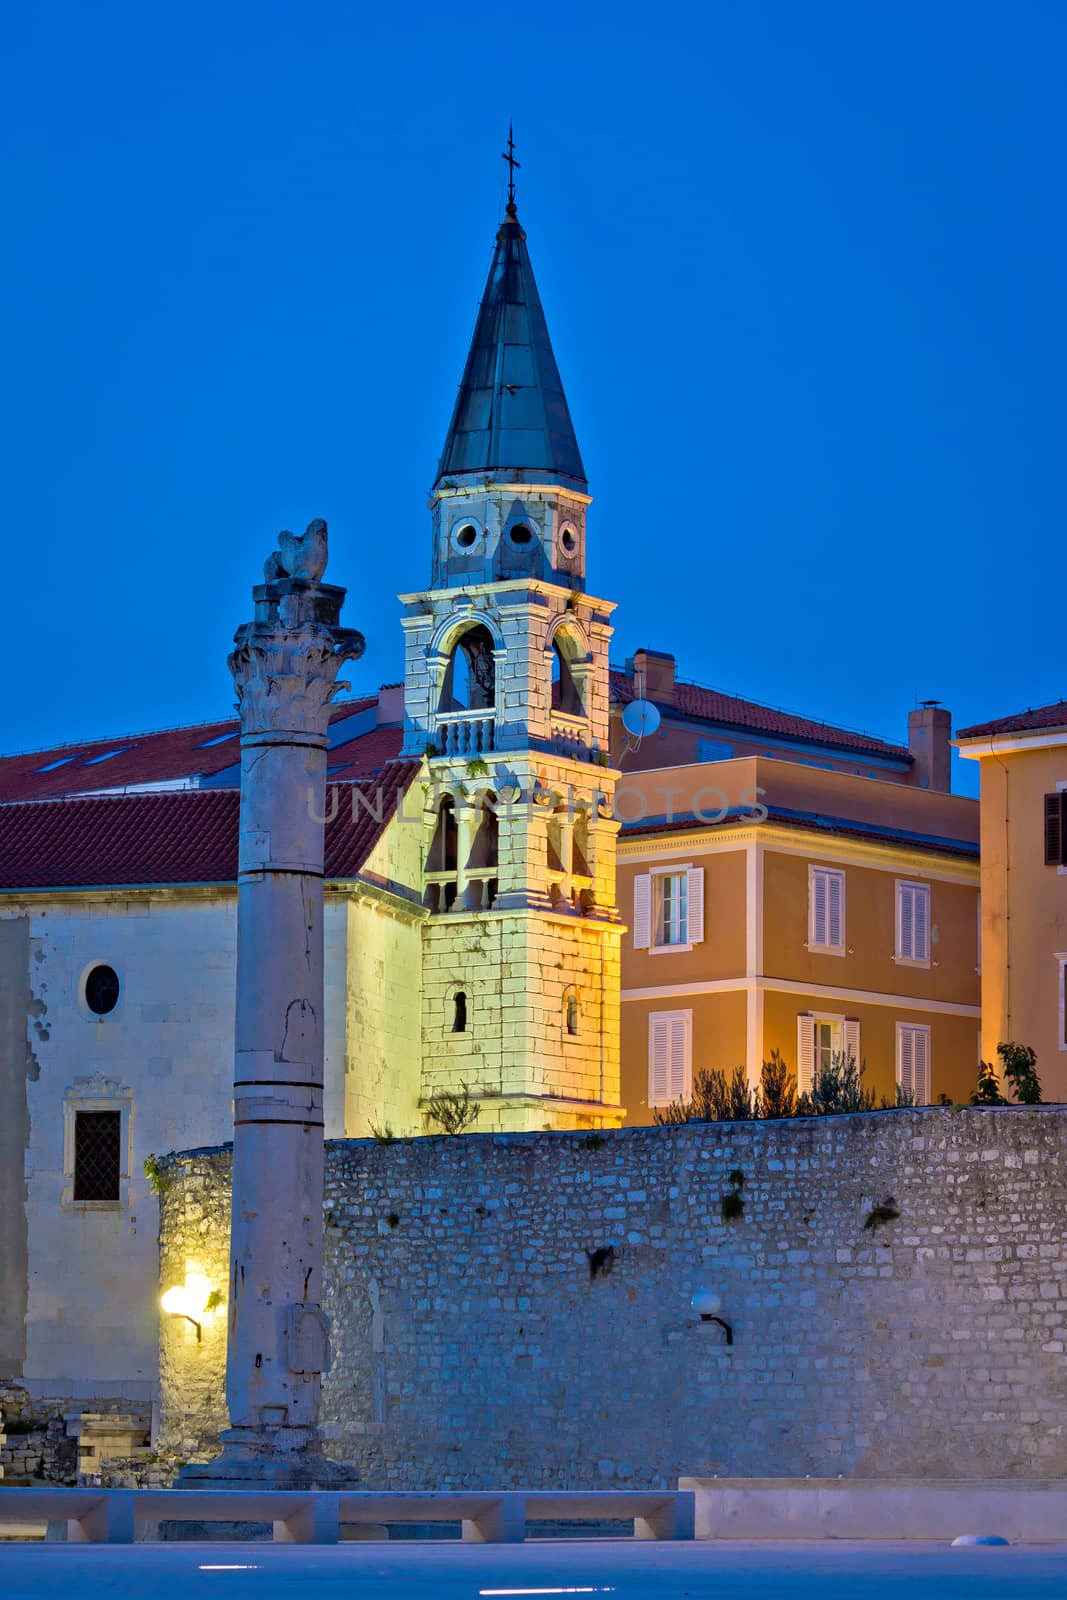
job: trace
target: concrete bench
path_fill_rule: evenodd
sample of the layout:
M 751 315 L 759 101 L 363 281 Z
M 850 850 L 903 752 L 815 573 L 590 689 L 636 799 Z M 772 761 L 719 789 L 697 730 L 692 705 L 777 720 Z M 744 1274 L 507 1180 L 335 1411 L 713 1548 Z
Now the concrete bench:
M 164 1522 L 272 1523 L 275 1542 L 337 1543 L 342 1526 L 379 1529 L 386 1523 L 460 1522 L 463 1539 L 472 1542 L 522 1542 L 528 1521 L 580 1519 L 633 1518 L 636 1538 L 692 1539 L 694 1523 L 693 1493 L 664 1491 L 491 1491 L 423 1492 L 383 1491 L 309 1492 L 201 1490 L 4 1489 L 0 1487 L 0 1520 L 10 1524 L 66 1520 L 69 1541 L 81 1542 L 130 1543 L 142 1529 Z
M 526 1493 L 526 1520 L 617 1519 L 634 1519 L 634 1537 L 642 1539 L 690 1540 L 694 1538 L 695 1498 L 692 1492 L 682 1491 L 530 1491 Z

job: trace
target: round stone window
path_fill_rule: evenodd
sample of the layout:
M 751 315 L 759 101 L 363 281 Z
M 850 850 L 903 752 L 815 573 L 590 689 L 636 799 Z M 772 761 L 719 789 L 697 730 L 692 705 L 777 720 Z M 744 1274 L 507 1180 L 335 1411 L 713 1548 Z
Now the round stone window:
M 469 550 L 475 545 L 479 537 L 479 530 L 472 524 L 467 523 L 460 526 L 453 534 L 454 545 L 461 550 Z
M 560 536 L 560 542 L 564 551 L 569 555 L 573 554 L 576 551 L 578 542 L 576 533 L 572 526 L 566 525 L 562 530 Z
M 509 537 L 513 545 L 520 547 L 528 546 L 533 540 L 533 532 L 527 525 L 519 523 L 513 526 L 509 531 Z
M 85 979 L 84 996 L 87 1008 L 96 1015 L 103 1016 L 113 1011 L 118 1002 L 120 991 L 120 983 L 117 973 L 110 965 L 100 964 L 91 968 Z

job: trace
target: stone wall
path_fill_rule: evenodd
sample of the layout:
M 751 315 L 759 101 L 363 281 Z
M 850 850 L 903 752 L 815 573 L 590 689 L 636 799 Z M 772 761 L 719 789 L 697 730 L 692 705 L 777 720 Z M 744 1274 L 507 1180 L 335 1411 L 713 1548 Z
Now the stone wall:
M 478 1135 L 391 1143 L 337 1142 L 328 1146 L 326 1300 L 334 1331 L 334 1361 L 324 1389 L 330 1453 L 351 1459 L 368 1486 L 418 1487 L 671 1484 L 681 1475 L 1067 1477 L 1067 1150 L 1067 1112 L 1054 1109 L 929 1109 L 807 1121 L 630 1129 L 599 1134 Z M 163 1447 L 211 1455 L 220 1421 L 226 1317 L 218 1315 L 198 1346 L 191 1330 L 164 1318 Z M 223 1289 L 229 1154 L 219 1150 L 174 1157 L 161 1220 L 166 1281 L 211 1250 Z M 735 1342 L 691 1311 L 691 1295 L 704 1288 L 718 1293 Z M 723 1196 L 739 1196 L 741 1215 L 724 1218 Z

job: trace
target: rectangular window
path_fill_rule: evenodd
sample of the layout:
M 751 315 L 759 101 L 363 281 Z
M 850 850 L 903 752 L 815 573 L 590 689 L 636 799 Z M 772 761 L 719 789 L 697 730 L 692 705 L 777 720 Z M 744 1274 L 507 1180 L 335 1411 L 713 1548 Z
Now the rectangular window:
M 633 941 L 635 948 L 656 950 L 687 949 L 704 939 L 704 868 L 686 866 L 669 872 L 656 871 L 636 876 L 634 885 Z
M 841 870 L 810 865 L 809 872 L 808 948 L 825 953 L 845 954 L 845 873 Z
M 652 1012 L 649 1019 L 648 1106 L 662 1106 L 677 1100 L 689 1100 L 691 1093 L 692 1018 L 691 1009 L 671 1012 Z
M 930 959 L 930 887 L 926 884 L 896 881 L 896 961 L 928 966 Z
M 817 1086 L 820 1076 L 836 1062 L 845 1064 L 850 1058 L 857 1067 L 861 1066 L 859 1021 L 840 1016 L 805 1013 L 797 1016 L 797 1093 L 809 1093 Z
M 1044 858 L 1047 865 L 1067 865 L 1067 789 L 1044 795 Z
M 896 1064 L 896 1081 L 902 1088 L 913 1096 L 916 1103 L 922 1105 L 930 1104 L 930 1030 L 929 1026 L 898 1023 L 896 1030 L 897 1039 Z
M 119 1201 L 121 1173 L 121 1133 L 122 1115 L 119 1110 L 75 1111 L 73 1195 L 74 1201 Z
M 655 944 L 659 946 L 687 944 L 688 924 L 688 890 L 687 875 L 682 873 L 657 875 L 654 880 Z

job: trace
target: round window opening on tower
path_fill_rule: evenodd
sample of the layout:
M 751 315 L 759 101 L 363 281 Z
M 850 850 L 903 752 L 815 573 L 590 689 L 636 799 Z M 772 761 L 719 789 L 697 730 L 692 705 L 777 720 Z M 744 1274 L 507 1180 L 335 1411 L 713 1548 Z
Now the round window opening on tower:
M 531 528 L 521 523 L 512 527 L 509 531 L 509 537 L 513 545 L 520 547 L 528 546 L 534 538 Z
M 108 1014 L 114 1009 L 118 1002 L 120 991 L 120 981 L 113 967 L 103 964 L 92 967 L 85 978 L 84 993 L 85 1003 L 89 1010 L 96 1015 L 101 1016 Z
M 477 528 L 471 524 L 465 524 L 460 526 L 454 535 L 454 542 L 459 549 L 467 550 L 473 547 L 479 536 Z
M 577 537 L 573 528 L 567 526 L 563 528 L 560 537 L 560 541 L 563 548 L 568 555 L 573 554 L 577 548 Z

